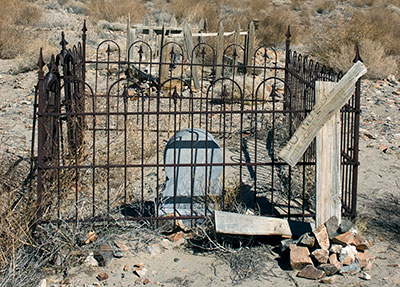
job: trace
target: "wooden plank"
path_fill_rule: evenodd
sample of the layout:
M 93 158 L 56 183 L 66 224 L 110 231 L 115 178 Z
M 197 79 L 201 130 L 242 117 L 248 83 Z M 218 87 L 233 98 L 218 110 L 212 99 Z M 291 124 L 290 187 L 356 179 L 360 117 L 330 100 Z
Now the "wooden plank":
M 326 222 L 330 217 L 335 216 L 337 217 L 340 224 L 341 214 L 341 187 L 340 164 L 340 112 L 338 111 L 327 121 L 319 131 L 316 138 L 317 161 L 316 166 L 316 227 Z M 322 103 L 328 99 L 326 97 L 336 84 L 333 82 L 326 82 L 318 81 L 315 86 L 316 94 L 316 104 Z
M 241 26 L 240 28 L 240 23 L 238 20 L 235 32 L 234 41 L 235 45 L 240 45 L 240 34 Z M 238 66 L 239 54 L 240 50 L 238 46 L 237 46 L 233 48 L 236 49 L 236 52 L 238 55 L 234 60 L 234 66 Z M 237 70 L 237 68 L 234 69 Z
M 220 34 L 219 33 L 211 32 L 209 33 L 192 33 L 192 36 L 195 37 L 216 37 Z M 230 32 L 224 32 L 223 35 L 226 36 L 230 36 L 235 35 L 236 31 L 232 31 Z M 171 37 L 174 38 L 179 38 L 183 37 L 183 34 L 172 34 Z M 248 32 L 246 31 L 241 31 L 240 34 L 240 36 L 243 36 L 248 34 Z
M 221 211 L 215 211 L 214 215 L 216 231 L 218 233 L 238 235 L 273 236 L 275 235 L 287 237 L 296 236 L 312 231 L 312 223 L 293 221 L 279 218 L 249 215 L 233 213 Z
M 346 103 L 353 94 L 357 80 L 368 71 L 362 62 L 358 61 L 351 68 L 331 91 L 328 93 L 326 101 L 316 104 L 314 108 L 299 127 L 286 145 L 280 152 L 278 156 L 292 166 L 295 166 L 300 159 L 307 148 L 323 125 Z
M 165 45 L 170 42 L 170 38 L 168 36 L 164 36 L 164 46 L 162 52 L 160 61 L 162 62 L 160 63 L 168 63 L 169 61 L 170 54 L 171 50 L 171 45 Z M 160 79 L 161 83 L 165 82 L 168 78 L 169 68 L 169 64 L 162 64 L 161 67 L 160 75 Z
M 200 84 L 198 74 L 198 70 L 196 65 L 194 65 L 197 64 L 196 54 L 194 52 L 192 53 L 194 46 L 193 38 L 191 32 L 190 27 L 188 23 L 184 23 L 184 41 L 186 48 L 188 56 L 189 62 L 194 64 L 192 67 L 191 72 L 194 85 L 195 89 L 199 90 L 200 88 Z
M 130 21 L 130 13 L 128 14 L 127 25 L 127 30 L 126 47 L 126 61 L 128 61 L 129 57 L 129 49 L 131 42 L 131 38 Z
M 220 77 L 221 79 L 222 71 L 223 58 L 224 46 L 224 29 L 222 21 L 220 21 L 219 25 L 217 42 L 216 61 L 216 79 L 217 81 Z

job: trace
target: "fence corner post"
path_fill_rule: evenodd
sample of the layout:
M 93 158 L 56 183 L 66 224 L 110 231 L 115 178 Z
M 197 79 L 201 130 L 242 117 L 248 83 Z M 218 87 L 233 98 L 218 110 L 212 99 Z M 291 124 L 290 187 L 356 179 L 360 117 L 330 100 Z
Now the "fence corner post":
M 330 217 L 335 216 L 338 218 L 339 224 L 341 220 L 341 181 L 340 168 L 341 164 L 340 143 L 340 111 L 337 111 L 323 126 L 318 133 L 316 139 L 316 227 L 326 222 Z M 325 101 L 327 94 L 337 85 L 333 82 L 329 82 L 317 81 L 315 84 L 316 104 Z
M 43 53 L 42 48 L 40 48 L 39 59 L 37 65 L 39 67 L 38 76 L 38 93 L 39 97 L 38 102 L 38 143 L 37 150 L 38 148 L 37 167 L 38 171 L 37 172 L 37 213 L 36 211 L 37 220 L 41 219 L 42 215 L 42 204 L 43 182 L 43 170 L 44 158 L 43 151 L 45 131 L 44 130 L 44 120 L 43 115 L 45 108 L 45 102 L 44 96 L 45 98 L 44 83 L 44 72 L 43 68 L 45 65 L 43 58 Z

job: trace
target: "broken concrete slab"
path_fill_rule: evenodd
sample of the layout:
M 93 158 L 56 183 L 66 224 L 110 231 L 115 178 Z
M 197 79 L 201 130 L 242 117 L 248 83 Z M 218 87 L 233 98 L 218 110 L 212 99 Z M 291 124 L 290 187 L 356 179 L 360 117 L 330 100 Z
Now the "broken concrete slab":
M 306 265 L 313 265 L 308 248 L 294 245 L 292 245 L 288 248 L 290 248 L 290 264 L 293 270 L 299 270 L 303 269 Z
M 328 235 L 326 227 L 323 224 L 313 231 L 313 233 L 320 248 L 328 250 L 330 246 L 329 236 Z
M 296 275 L 299 277 L 305 278 L 307 279 L 318 280 L 325 276 L 325 272 L 316 268 L 315 267 L 311 265 L 307 265 Z

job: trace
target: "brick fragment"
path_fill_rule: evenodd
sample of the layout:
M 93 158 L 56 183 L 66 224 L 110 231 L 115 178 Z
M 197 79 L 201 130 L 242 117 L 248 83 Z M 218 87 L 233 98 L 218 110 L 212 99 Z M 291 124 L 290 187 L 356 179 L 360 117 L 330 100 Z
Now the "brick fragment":
M 102 272 L 98 274 L 97 277 L 98 280 L 101 281 L 107 280 L 109 277 L 107 273 L 103 272 Z

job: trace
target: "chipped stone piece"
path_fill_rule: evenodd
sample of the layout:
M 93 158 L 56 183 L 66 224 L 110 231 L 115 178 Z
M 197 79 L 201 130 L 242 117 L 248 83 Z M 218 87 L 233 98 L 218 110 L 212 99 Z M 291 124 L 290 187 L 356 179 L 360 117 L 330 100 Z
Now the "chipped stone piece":
M 359 235 L 357 234 L 355 235 L 354 235 L 353 239 L 351 243 L 351 244 L 355 246 L 357 250 L 365 250 L 369 248 L 369 242 L 365 239 Z
M 338 219 L 336 216 L 333 216 L 329 218 L 327 222 L 325 222 L 326 229 L 330 239 L 331 239 L 337 236 L 338 235 L 337 231 L 339 226 Z
M 328 250 L 333 253 L 339 254 L 342 248 L 342 245 L 338 244 L 332 244 L 330 249 Z
M 318 266 L 318 269 L 323 270 L 327 276 L 331 276 L 339 272 L 340 270 L 337 265 L 333 264 L 322 264 Z
M 147 269 L 144 267 L 140 267 L 142 268 L 136 268 L 134 272 L 137 276 L 141 278 L 145 276 L 147 272 Z
M 300 277 L 308 279 L 316 280 L 320 279 L 325 276 L 325 272 L 321 270 L 319 270 L 313 266 L 311 265 L 307 265 L 296 275 L 299 277 Z
M 371 280 L 372 276 L 371 278 L 371 275 L 367 274 L 369 273 L 363 272 L 362 276 L 362 280 L 363 279 L 368 281 Z
M 347 219 L 343 219 L 339 227 L 340 234 L 341 233 L 345 233 L 351 230 L 355 234 L 359 233 L 357 229 L 351 221 Z
M 313 232 L 317 242 L 320 247 L 320 248 L 328 250 L 330 246 L 329 236 L 328 235 L 326 227 L 323 224 L 313 231 Z
M 307 246 L 305 247 L 313 248 L 315 246 L 315 242 L 316 240 L 314 236 L 310 233 L 304 233 L 299 239 L 298 244 L 302 246 Z
M 109 277 L 107 273 L 103 272 L 102 272 L 98 274 L 97 277 L 98 280 L 101 281 L 107 280 Z
M 329 251 L 325 249 L 317 249 L 311 253 L 314 259 L 319 263 L 323 264 L 328 262 L 329 256 Z
M 320 280 L 321 283 L 328 284 L 333 284 L 337 281 L 338 277 L 339 276 L 332 276 L 330 277 L 325 277 Z
M 354 234 L 352 231 L 346 231 L 348 232 L 339 235 L 332 239 L 332 243 L 339 244 L 343 245 L 341 246 L 346 246 L 352 243 L 353 242 Z
M 313 263 L 309 255 L 310 255 L 308 248 L 294 245 L 292 245 L 288 248 L 290 248 L 290 264 L 292 268 L 292 269 L 299 270 L 303 269 L 306 265 L 313 265 Z
M 290 248 L 291 245 L 296 245 L 297 241 L 296 241 L 292 239 L 285 239 L 280 242 L 280 249 L 281 253 L 283 253 Z
M 358 252 L 355 257 L 356 258 L 356 262 L 360 265 L 360 267 L 364 269 L 364 270 L 369 270 L 372 266 L 374 260 L 374 256 L 373 256 L 366 250 L 363 252 Z M 368 269 L 367 268 L 368 265 Z
M 340 273 L 346 273 L 353 274 L 357 273 L 361 271 L 361 270 L 360 266 L 356 263 L 355 262 L 351 263 L 351 264 L 347 266 L 343 266 L 342 271 L 341 269 Z

